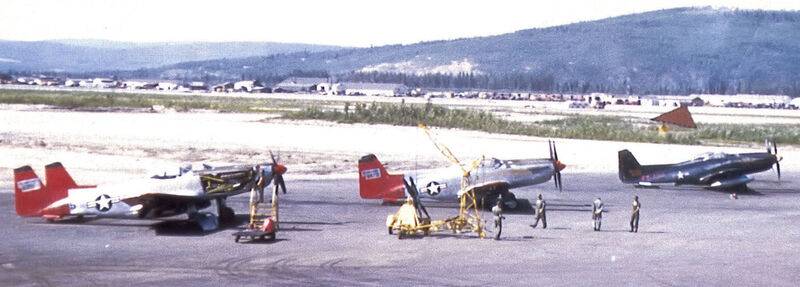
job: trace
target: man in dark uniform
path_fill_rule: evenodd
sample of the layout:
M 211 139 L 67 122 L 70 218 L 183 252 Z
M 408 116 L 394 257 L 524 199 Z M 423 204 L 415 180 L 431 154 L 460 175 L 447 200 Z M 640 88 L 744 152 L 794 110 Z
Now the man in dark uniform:
M 498 200 L 496 206 L 494 206 L 491 210 L 494 216 L 494 224 L 495 236 L 495 240 L 499 240 L 502 230 L 502 221 L 505 217 L 503 215 L 502 204 L 502 200 Z
M 543 199 L 542 194 L 539 194 L 535 203 L 536 222 L 531 226 L 535 229 L 540 221 L 540 219 L 543 225 L 543 229 L 546 229 L 547 226 L 545 209 L 546 207 L 546 203 Z
M 639 203 L 638 196 L 635 195 L 632 204 L 632 212 L 630 224 L 631 227 L 630 232 L 638 232 L 639 219 L 640 211 L 641 204 Z

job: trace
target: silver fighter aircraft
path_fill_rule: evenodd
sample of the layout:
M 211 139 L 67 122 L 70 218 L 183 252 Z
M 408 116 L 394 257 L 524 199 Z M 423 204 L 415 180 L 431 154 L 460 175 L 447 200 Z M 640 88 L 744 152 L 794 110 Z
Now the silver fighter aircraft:
M 553 178 L 556 187 L 561 189 L 561 172 L 566 166 L 558 160 L 555 143 L 550 142 L 550 158 L 536 159 L 504 160 L 493 158 L 487 158 L 475 163 L 476 167 L 468 174 L 470 185 L 462 189 L 462 169 L 457 165 L 445 168 L 432 170 L 418 174 L 415 180 L 420 198 L 426 198 L 435 200 L 456 202 L 465 191 L 473 190 L 484 206 L 493 206 L 497 200 L 502 200 L 505 206 L 512 209 L 517 207 L 516 197 L 510 190 L 516 188 L 539 184 L 547 181 Z M 359 161 L 359 180 L 360 196 L 365 199 L 380 199 L 386 202 L 396 202 L 404 199 L 408 196 L 403 183 L 404 174 L 390 174 L 374 154 L 369 154 L 362 157 Z

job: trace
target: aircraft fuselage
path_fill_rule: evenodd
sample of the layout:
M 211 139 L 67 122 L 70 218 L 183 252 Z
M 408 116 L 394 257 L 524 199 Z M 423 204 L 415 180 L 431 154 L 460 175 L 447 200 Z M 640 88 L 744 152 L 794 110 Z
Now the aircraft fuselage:
M 547 159 L 505 160 L 489 159 L 482 162 L 478 168 L 470 173 L 469 181 L 474 187 L 483 184 L 494 184 L 491 188 L 499 188 L 505 190 L 493 190 L 497 192 L 503 192 L 511 189 L 538 184 L 548 181 L 553 176 L 554 170 L 553 162 Z M 456 166 L 434 170 L 414 176 L 421 197 L 439 200 L 457 200 L 461 189 L 462 172 L 460 168 Z
M 749 175 L 771 169 L 774 164 L 778 162 L 778 158 L 774 155 L 769 153 L 746 153 L 742 154 L 711 154 L 688 161 L 675 164 L 661 165 L 646 165 L 629 170 L 629 178 L 622 181 L 644 185 L 653 185 L 667 183 L 678 185 L 699 185 L 714 188 L 725 188 L 744 185 L 753 180 Z

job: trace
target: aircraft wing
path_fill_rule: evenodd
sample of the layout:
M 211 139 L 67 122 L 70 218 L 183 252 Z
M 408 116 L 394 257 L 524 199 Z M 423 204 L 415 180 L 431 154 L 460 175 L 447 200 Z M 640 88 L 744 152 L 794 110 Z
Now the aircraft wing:
M 716 181 L 728 178 L 733 178 L 741 176 L 740 170 L 735 168 L 730 168 L 722 170 L 716 171 L 701 176 L 697 179 L 700 183 L 709 185 Z
M 125 198 L 119 199 L 122 201 L 131 206 L 140 204 L 145 206 L 149 206 L 157 203 L 161 204 L 168 203 L 188 203 L 208 200 L 203 197 L 198 196 L 194 196 L 176 195 L 160 193 L 147 193 L 136 196 Z
M 501 180 L 497 180 L 495 181 L 491 181 L 483 182 L 478 184 L 472 185 L 465 189 L 466 190 L 459 191 L 459 198 L 465 192 L 474 190 L 477 195 L 484 192 L 490 192 L 498 190 L 507 190 L 510 185 L 509 182 Z

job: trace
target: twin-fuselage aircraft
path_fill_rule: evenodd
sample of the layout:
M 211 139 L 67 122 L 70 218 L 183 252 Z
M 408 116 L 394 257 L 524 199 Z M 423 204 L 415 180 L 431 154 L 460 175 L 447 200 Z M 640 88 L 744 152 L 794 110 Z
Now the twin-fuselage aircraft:
M 174 174 L 164 174 L 142 179 L 102 185 L 78 185 L 59 162 L 45 166 L 45 182 L 41 181 L 30 166 L 24 166 L 14 170 L 15 209 L 19 216 L 43 217 L 49 221 L 53 221 L 68 217 L 78 217 L 159 218 L 185 214 L 193 221 L 197 222 L 203 230 L 212 230 L 218 228 L 220 221 L 228 221 L 233 219 L 235 215 L 233 210 L 224 203 L 228 197 L 249 191 L 254 188 L 262 189 L 271 181 L 285 190 L 282 175 L 287 169 L 273 160 L 272 164 L 214 167 L 206 166 L 201 170 L 181 169 Z M 215 203 L 217 208 L 216 213 L 200 211 Z

